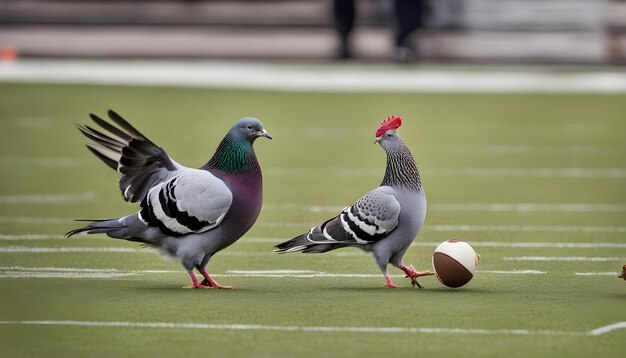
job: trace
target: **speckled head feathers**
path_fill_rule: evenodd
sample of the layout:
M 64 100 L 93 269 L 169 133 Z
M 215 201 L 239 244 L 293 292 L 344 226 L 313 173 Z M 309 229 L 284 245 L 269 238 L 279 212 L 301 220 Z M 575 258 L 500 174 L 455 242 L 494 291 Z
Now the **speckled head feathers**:
M 378 138 L 385 134 L 388 130 L 395 130 L 401 126 L 402 122 L 402 118 L 396 115 L 390 115 L 387 119 L 383 120 L 380 125 L 376 132 L 376 138 Z

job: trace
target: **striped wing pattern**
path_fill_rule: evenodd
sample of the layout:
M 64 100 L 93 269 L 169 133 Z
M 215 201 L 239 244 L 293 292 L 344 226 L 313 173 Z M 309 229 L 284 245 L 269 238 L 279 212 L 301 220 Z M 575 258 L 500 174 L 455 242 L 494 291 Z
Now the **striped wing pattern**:
M 90 141 L 86 145 L 89 150 L 106 164 L 120 173 L 119 186 L 126 201 L 135 202 L 142 201 L 153 186 L 170 178 L 178 169 L 183 168 L 168 156 L 166 152 L 147 138 L 114 111 L 108 110 L 108 116 L 115 125 L 108 122 L 93 114 L 89 115 L 97 127 L 86 125 L 77 127 Z
M 141 203 L 142 208 L 138 215 L 141 221 L 148 226 L 158 227 L 164 233 L 171 236 L 179 236 L 207 231 L 219 225 L 228 212 L 232 202 L 232 193 L 223 181 L 217 178 L 207 171 L 192 169 L 184 169 L 181 173 L 170 179 L 153 187 Z
M 362 245 L 376 242 L 381 240 L 394 230 L 397 225 L 401 208 L 390 187 L 380 187 L 362 196 L 357 202 L 343 209 L 339 215 L 310 230 L 306 237 L 311 244 L 344 244 L 349 245 L 358 244 Z

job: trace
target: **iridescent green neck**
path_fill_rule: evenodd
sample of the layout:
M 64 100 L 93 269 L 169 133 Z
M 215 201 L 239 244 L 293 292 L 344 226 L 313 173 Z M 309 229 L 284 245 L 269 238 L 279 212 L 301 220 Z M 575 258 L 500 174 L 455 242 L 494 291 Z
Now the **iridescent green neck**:
M 205 167 L 231 173 L 240 172 L 244 172 L 252 170 L 259 170 L 259 166 L 252 145 L 252 143 L 247 140 L 236 140 L 229 134 L 222 140 L 215 153 Z

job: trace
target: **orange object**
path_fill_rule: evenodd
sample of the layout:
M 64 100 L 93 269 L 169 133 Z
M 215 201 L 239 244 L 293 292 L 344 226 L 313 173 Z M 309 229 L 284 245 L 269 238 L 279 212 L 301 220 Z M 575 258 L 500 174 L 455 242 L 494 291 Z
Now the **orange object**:
M 17 60 L 18 56 L 18 53 L 16 48 L 0 48 L 0 61 L 13 61 Z

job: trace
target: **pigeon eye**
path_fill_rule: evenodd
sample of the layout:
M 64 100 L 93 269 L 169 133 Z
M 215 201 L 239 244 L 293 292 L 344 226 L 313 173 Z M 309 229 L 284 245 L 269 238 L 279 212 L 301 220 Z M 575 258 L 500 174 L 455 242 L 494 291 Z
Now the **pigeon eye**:
M 250 130 L 253 128 L 252 125 L 249 124 L 245 127 Z

